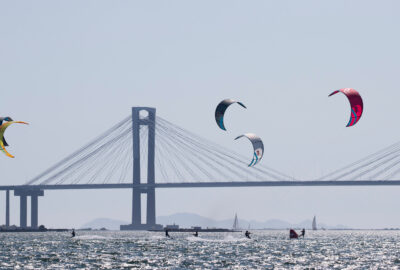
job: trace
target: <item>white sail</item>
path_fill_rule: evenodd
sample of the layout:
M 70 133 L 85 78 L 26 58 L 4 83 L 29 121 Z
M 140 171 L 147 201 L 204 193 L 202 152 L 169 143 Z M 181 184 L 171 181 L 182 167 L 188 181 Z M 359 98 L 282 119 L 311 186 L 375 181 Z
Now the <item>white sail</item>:
M 316 216 L 314 216 L 312 224 L 312 230 L 317 230 Z
M 235 212 L 235 216 L 233 225 L 232 229 L 233 227 L 233 230 L 239 230 L 239 225 L 237 215 Z

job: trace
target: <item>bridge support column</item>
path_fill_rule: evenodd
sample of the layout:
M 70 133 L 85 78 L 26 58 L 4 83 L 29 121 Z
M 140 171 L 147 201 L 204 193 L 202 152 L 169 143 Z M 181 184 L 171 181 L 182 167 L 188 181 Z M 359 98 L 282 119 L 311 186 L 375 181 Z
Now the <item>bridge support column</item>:
M 31 195 L 31 228 L 36 229 L 38 228 L 38 197 L 44 195 L 44 190 L 32 189 L 28 187 L 29 188 L 23 188 L 17 189 L 13 192 L 15 196 L 20 196 L 20 227 L 23 228 L 27 228 L 27 197 Z
M 39 228 L 38 227 L 38 196 L 36 195 L 32 195 L 31 198 L 31 227 L 35 229 Z
M 141 223 L 141 193 L 139 189 L 137 188 L 133 188 L 132 210 L 132 224 L 140 225 Z
M 5 224 L 7 228 L 8 227 L 10 226 L 10 194 L 9 196 L 10 191 L 8 189 L 6 192 L 6 220 Z
M 156 224 L 156 215 L 155 210 L 156 212 L 155 201 L 155 190 L 154 188 L 150 188 L 147 192 L 147 216 L 146 214 L 147 221 L 147 225 L 151 226 L 155 226 Z
M 25 195 L 21 195 L 20 198 L 20 227 L 22 228 L 26 228 L 27 226 L 27 196 Z
M 133 183 L 136 187 L 133 188 L 132 208 L 132 224 L 126 225 L 121 225 L 120 230 L 138 230 L 161 229 L 162 226 L 156 224 L 155 202 L 155 191 L 154 187 L 148 187 L 145 183 L 141 183 L 141 178 L 140 133 L 140 126 L 148 126 L 148 142 L 147 149 L 148 147 L 147 165 L 147 184 L 151 185 L 155 183 L 155 134 L 156 112 L 156 108 L 142 107 L 132 107 L 132 126 L 133 148 Z M 142 224 L 141 219 L 141 193 L 147 193 L 147 209 L 146 213 L 147 215 L 146 224 Z M 143 111 L 147 112 L 147 116 L 141 117 L 140 112 Z
M 148 159 L 147 180 L 147 184 L 155 184 L 155 125 L 156 119 L 155 110 L 154 108 L 154 112 L 149 113 L 148 117 L 151 124 L 148 129 Z M 146 222 L 149 227 L 156 227 L 156 223 L 155 188 L 147 188 L 147 209 Z
M 141 164 L 140 157 L 141 159 L 140 152 L 140 127 L 142 123 L 140 116 L 140 109 L 136 108 L 132 108 L 132 126 L 133 148 L 133 184 L 139 185 L 141 181 L 141 169 L 140 162 Z M 132 207 L 132 226 L 139 228 L 141 227 L 141 191 L 137 188 L 133 188 Z

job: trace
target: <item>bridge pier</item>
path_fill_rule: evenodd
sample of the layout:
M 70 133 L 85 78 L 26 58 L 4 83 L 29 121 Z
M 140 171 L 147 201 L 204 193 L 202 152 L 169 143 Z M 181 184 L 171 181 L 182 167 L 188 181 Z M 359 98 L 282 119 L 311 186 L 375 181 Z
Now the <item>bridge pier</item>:
M 37 189 L 21 188 L 20 189 L 16 189 L 14 192 L 14 196 L 20 196 L 20 227 L 23 228 L 27 228 L 27 197 L 30 196 L 31 198 L 31 228 L 36 229 L 38 228 L 38 197 L 40 196 L 44 196 L 44 192 L 45 191 Z
M 27 195 L 23 194 L 25 195 L 20 195 L 20 227 L 22 228 L 26 228 L 27 226 Z
M 7 228 L 8 227 L 10 226 L 10 194 L 9 196 L 10 190 L 6 190 L 6 220 L 5 224 Z
M 155 189 L 153 188 L 149 188 L 147 192 L 147 216 L 146 214 L 147 221 L 146 219 L 147 224 L 151 226 L 155 226 L 156 225 L 155 200 Z
M 156 108 L 142 107 L 132 107 L 132 126 L 133 148 L 133 184 L 140 187 L 134 187 L 132 193 L 133 196 L 132 201 L 132 224 L 119 226 L 121 230 L 138 230 L 161 229 L 162 226 L 156 224 L 155 200 L 155 191 L 154 187 L 151 188 L 142 183 L 141 182 L 141 168 L 140 137 L 140 126 L 148 126 L 148 142 L 147 149 L 148 147 L 147 166 L 147 184 L 155 184 L 155 134 L 156 112 Z M 141 218 L 141 194 L 147 194 L 146 209 L 146 223 L 142 225 Z M 147 116 L 141 117 L 140 112 L 143 111 L 147 112 Z M 140 185 L 143 184 L 143 189 Z
M 37 227 L 38 229 L 38 196 L 36 195 L 32 195 L 31 198 L 31 227 L 36 229 Z
M 141 193 L 139 189 L 135 189 L 134 187 L 132 194 L 133 194 L 132 205 L 132 224 L 140 225 L 141 223 Z

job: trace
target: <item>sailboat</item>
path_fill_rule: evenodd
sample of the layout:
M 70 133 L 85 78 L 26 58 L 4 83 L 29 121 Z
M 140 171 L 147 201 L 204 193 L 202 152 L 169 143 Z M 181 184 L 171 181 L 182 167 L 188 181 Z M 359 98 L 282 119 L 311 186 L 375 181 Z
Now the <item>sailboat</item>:
M 239 226 L 238 217 L 237 219 L 237 215 L 235 212 L 234 224 L 233 222 L 232 230 L 235 231 L 240 230 Z
M 317 230 L 316 216 L 314 216 L 312 223 L 312 230 Z

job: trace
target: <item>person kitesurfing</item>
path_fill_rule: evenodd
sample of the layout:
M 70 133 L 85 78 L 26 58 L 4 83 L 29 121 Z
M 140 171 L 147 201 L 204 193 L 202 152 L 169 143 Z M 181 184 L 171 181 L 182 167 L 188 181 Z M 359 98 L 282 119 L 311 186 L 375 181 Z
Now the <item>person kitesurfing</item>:
M 304 227 L 301 231 L 301 236 L 304 240 L 305 235 L 305 231 Z
M 71 236 L 72 238 L 75 237 L 76 233 L 75 235 L 75 231 L 76 230 L 72 229 Z
M 252 234 L 248 231 L 245 232 L 245 237 L 249 239 L 251 239 L 250 234 Z
M 167 229 L 165 231 L 165 236 L 169 238 L 170 238 L 170 236 Z
M 192 235 L 195 237 L 198 237 L 198 231 L 194 231 L 196 232 Z

